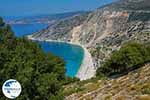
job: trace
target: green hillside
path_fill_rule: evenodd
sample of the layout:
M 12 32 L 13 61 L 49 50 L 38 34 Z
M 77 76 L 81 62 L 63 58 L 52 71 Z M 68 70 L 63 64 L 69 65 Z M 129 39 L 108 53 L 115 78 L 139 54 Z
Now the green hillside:
M 63 99 L 63 96 L 61 92 L 62 88 L 62 85 L 66 82 L 65 71 L 65 64 L 63 60 L 49 53 L 50 54 L 45 54 L 38 45 L 24 38 L 16 38 L 11 30 L 10 26 L 5 24 L 4 23 L 2 19 L 0 17 L 0 87 L 6 80 L 11 79 L 15 79 L 20 82 L 21 86 L 22 86 L 22 90 L 21 95 L 15 100 L 59 100 Z M 0 88 L 0 100 L 6 100 L 1 90 Z

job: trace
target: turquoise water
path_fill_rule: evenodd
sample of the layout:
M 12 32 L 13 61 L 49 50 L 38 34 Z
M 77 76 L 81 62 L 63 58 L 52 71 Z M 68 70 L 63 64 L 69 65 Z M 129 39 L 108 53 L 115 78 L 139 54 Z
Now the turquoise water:
M 79 69 L 83 59 L 84 51 L 82 47 L 76 45 L 72 45 L 67 43 L 59 42 L 36 42 L 39 43 L 42 48 L 46 53 L 50 52 L 54 54 L 59 57 L 63 58 L 66 63 L 66 75 L 71 77 L 75 77 L 75 76 L 77 73 Z M 31 34 L 32 33 L 40 30 L 46 27 L 47 27 L 47 25 L 41 24 L 28 24 L 30 25 L 26 24 L 22 25 L 16 24 L 18 25 L 11 25 L 13 30 L 14 31 L 16 36 L 19 37 L 20 37 Z
M 83 54 L 84 52 L 82 48 L 80 46 L 68 44 L 69 43 L 57 42 L 39 42 L 41 46 L 45 52 L 51 52 L 57 56 L 58 56 L 64 59 L 66 63 L 66 75 L 69 76 L 73 77 L 77 74 L 78 70 L 79 69 L 83 58 Z

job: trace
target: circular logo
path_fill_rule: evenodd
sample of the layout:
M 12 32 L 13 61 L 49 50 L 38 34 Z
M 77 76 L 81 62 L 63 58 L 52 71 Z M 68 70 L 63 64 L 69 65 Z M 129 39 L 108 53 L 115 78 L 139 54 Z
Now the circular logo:
M 10 99 L 14 99 L 20 95 L 21 91 L 21 86 L 19 82 L 13 79 L 9 79 L 11 80 L 8 80 L 3 84 L 2 89 L 3 93 L 6 97 Z

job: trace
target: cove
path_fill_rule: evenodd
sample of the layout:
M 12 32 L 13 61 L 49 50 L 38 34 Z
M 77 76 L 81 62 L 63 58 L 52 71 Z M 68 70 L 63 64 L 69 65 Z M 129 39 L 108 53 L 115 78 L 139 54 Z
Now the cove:
M 57 56 L 63 58 L 66 63 L 66 75 L 71 77 L 75 77 L 80 67 L 80 66 L 82 63 L 84 52 L 83 48 L 77 45 L 73 45 L 68 43 L 62 42 L 38 42 L 41 46 L 43 50 L 47 53 L 50 52 Z
M 50 52 L 51 53 L 63 59 L 64 59 L 64 60 L 66 64 L 66 75 L 71 77 L 75 77 L 82 63 L 82 62 L 84 55 L 84 51 L 82 47 L 80 46 L 67 43 L 63 42 L 48 42 L 42 41 L 44 42 L 38 41 L 34 41 L 37 42 L 39 44 L 44 51 L 46 53 Z M 12 29 L 17 37 L 21 37 L 31 34 L 47 27 L 47 25 L 41 24 L 25 24 L 27 25 L 23 24 L 24 25 L 20 24 L 18 24 L 16 25 L 15 24 L 11 25 L 12 27 Z

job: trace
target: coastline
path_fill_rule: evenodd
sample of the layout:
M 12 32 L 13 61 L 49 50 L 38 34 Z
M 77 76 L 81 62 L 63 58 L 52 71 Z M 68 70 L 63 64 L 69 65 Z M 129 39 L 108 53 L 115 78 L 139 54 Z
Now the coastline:
M 91 54 L 89 53 L 85 46 L 81 45 L 80 43 L 68 42 L 64 41 L 54 40 L 46 39 L 48 40 L 42 39 L 36 39 L 31 36 L 33 35 L 29 35 L 26 37 L 30 40 L 40 41 L 51 42 L 58 42 L 67 43 L 73 45 L 77 45 L 82 47 L 84 51 L 84 55 L 82 56 L 84 56 L 81 64 L 79 69 L 78 70 L 77 75 L 76 73 L 76 77 L 80 79 L 82 82 L 82 80 L 86 80 L 91 78 L 95 76 L 96 72 L 96 68 L 95 70 L 94 65 L 93 63 Z
M 95 70 L 94 66 L 91 55 L 88 51 L 83 45 L 82 47 L 84 50 L 84 57 L 82 61 L 82 63 L 80 67 L 76 76 L 77 77 L 81 80 L 86 80 L 91 78 L 95 76 L 96 72 L 96 68 Z

